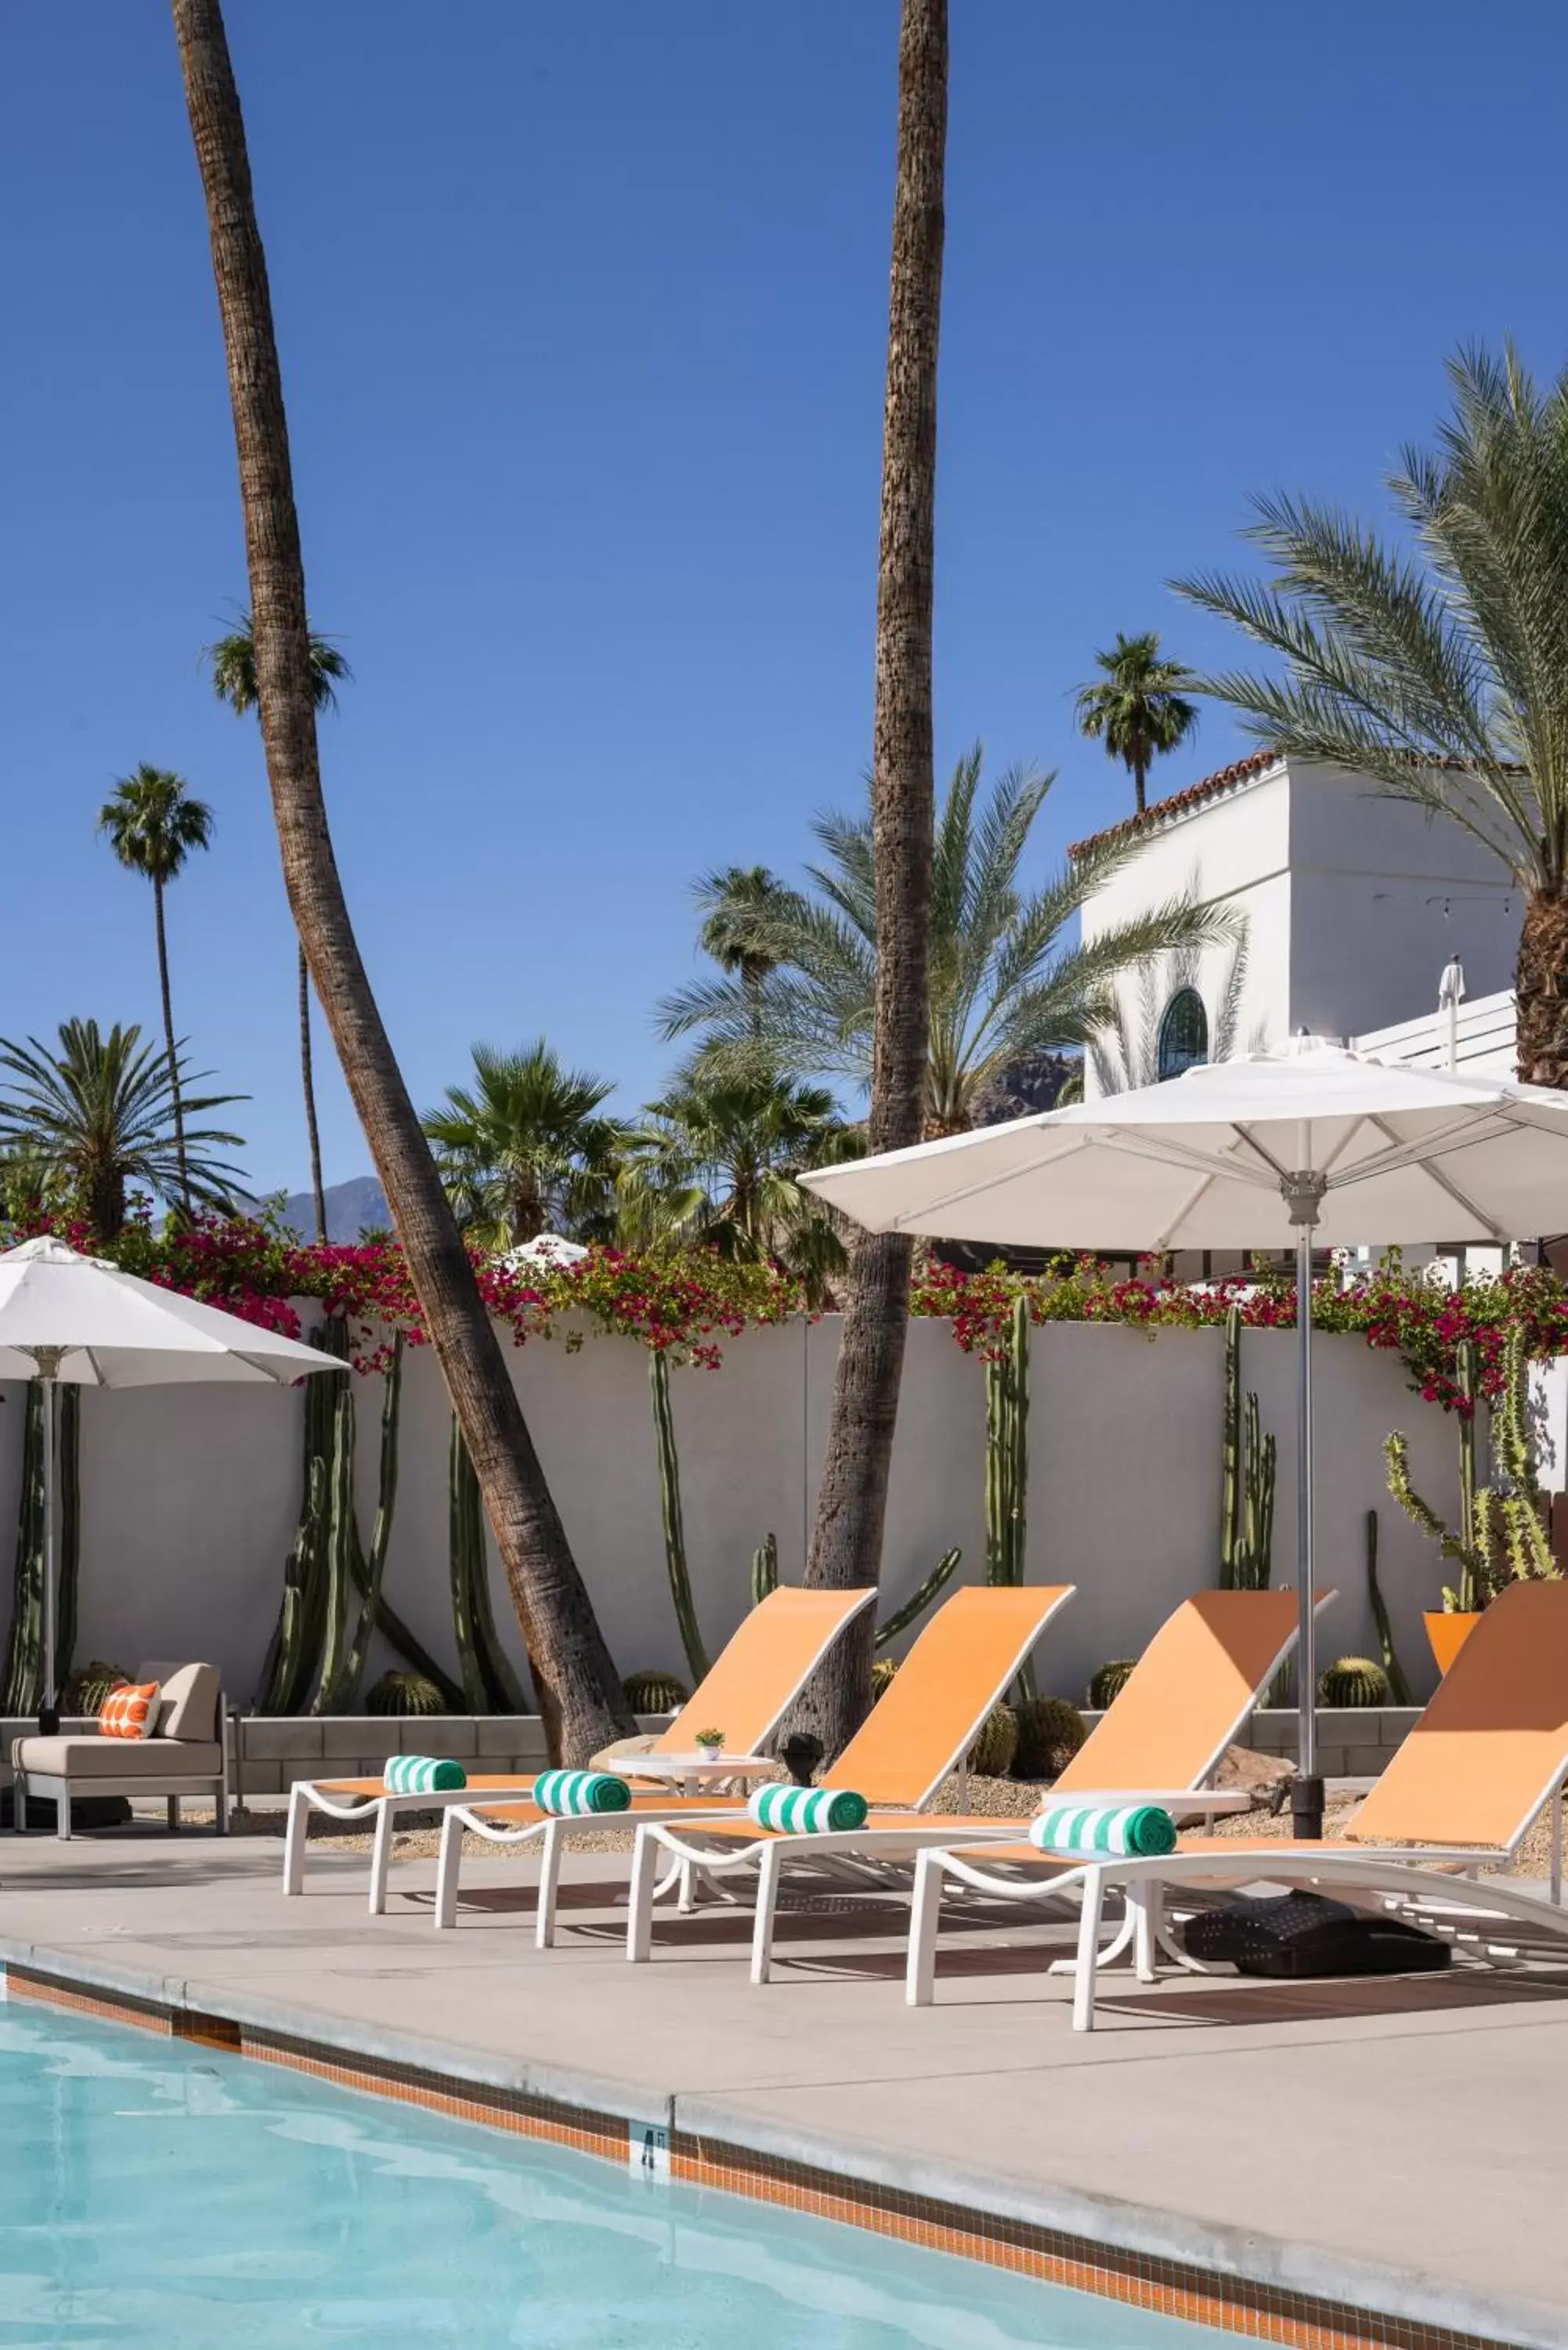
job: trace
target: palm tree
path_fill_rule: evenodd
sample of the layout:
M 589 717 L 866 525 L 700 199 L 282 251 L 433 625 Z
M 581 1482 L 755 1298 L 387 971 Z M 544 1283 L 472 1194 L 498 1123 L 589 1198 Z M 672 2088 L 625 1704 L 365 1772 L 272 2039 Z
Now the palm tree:
M 1568 369 L 1542 395 L 1509 345 L 1501 357 L 1466 348 L 1448 362 L 1454 406 L 1432 452 L 1408 447 L 1386 485 L 1412 543 L 1407 551 L 1386 546 L 1360 524 L 1303 498 L 1259 498 L 1248 535 L 1277 567 L 1272 585 L 1210 574 L 1175 586 L 1199 607 L 1226 617 L 1284 662 L 1282 675 L 1225 672 L 1200 686 L 1241 711 L 1258 737 L 1284 754 L 1331 763 L 1374 776 L 1384 793 L 1453 820 L 1490 850 L 1525 899 L 1516 975 L 1518 1071 L 1527 1083 L 1568 1086 Z
M 257 702 L 285 877 L 297 933 L 382 1185 L 501 1552 L 554 1754 L 576 1762 L 636 1726 L 571 1551 L 420 1120 L 404 1085 L 358 951 L 331 844 L 319 773 L 310 634 L 281 375 L 243 121 L 219 0 L 172 0 L 184 91 L 205 200 L 234 422 L 255 650 Z
M 172 1015 L 164 911 L 164 888 L 180 875 L 189 854 L 209 847 L 213 823 L 212 808 L 193 796 L 179 775 L 141 763 L 130 776 L 119 780 L 98 816 L 98 828 L 107 835 L 119 861 L 152 883 L 158 967 L 177 1163 L 181 1177 L 178 1197 L 183 1212 L 190 1213 L 192 1200 L 184 1176 L 185 1139 Z
M 688 1070 L 646 1108 L 646 1122 L 628 1136 L 619 1183 L 619 1237 L 634 1247 L 668 1240 L 712 1246 L 725 1256 L 743 1262 L 775 1261 L 802 1282 L 813 1308 L 822 1305 L 828 1281 L 844 1270 L 846 1254 L 830 1220 L 794 1180 L 801 1171 L 860 1153 L 862 1135 L 844 1123 L 829 1091 L 774 1075 L 739 1075 L 723 1081 Z
M 244 1145 L 232 1131 L 187 1124 L 244 1097 L 192 1095 L 180 1093 L 180 1061 L 142 1040 L 140 1026 L 114 1024 L 105 1035 L 94 1020 L 63 1022 L 56 1052 L 31 1036 L 25 1045 L 0 1038 L 0 1066 L 14 1080 L 0 1099 L 0 1149 L 25 1163 L 41 1194 L 55 1190 L 70 1197 L 100 1243 L 111 1242 L 127 1222 L 129 1191 L 138 1183 L 162 1199 L 232 1211 L 241 1171 L 212 1154 Z
M 1079 854 L 1036 892 L 1025 895 L 1018 886 L 1021 864 L 1054 776 L 1010 768 L 977 807 L 983 757 L 979 745 L 958 763 L 936 826 L 929 921 L 929 1032 L 921 1128 L 928 1137 L 966 1130 L 1006 1067 L 1035 1054 L 1089 1042 L 1115 1015 L 1111 982 L 1152 956 L 1196 950 L 1235 932 L 1233 915 L 1178 899 L 1082 943 L 1064 943 L 1068 925 L 1137 850 L 1136 841 L 1112 838 Z M 698 1066 L 728 1076 L 745 1070 L 760 1048 L 793 1075 L 822 1076 L 868 1088 L 874 1063 L 877 956 L 873 819 L 869 810 L 857 817 L 828 814 L 814 826 L 824 858 L 808 869 L 814 893 L 793 892 L 779 882 L 752 916 L 753 933 L 773 960 L 768 975 L 751 988 L 732 978 L 700 982 L 666 1001 L 661 1013 L 666 1035 L 702 1032 Z
M 427 1113 L 423 1121 L 462 1226 L 479 1245 L 511 1249 L 551 1229 L 605 1229 L 612 1211 L 618 1155 L 626 1131 L 616 1119 L 597 1115 L 614 1085 L 587 1072 L 565 1070 L 543 1037 L 519 1052 L 504 1055 L 477 1043 L 473 1047 L 474 1086 L 448 1087 L 444 1107 Z
M 1129 638 L 1118 631 L 1114 647 L 1095 654 L 1102 676 L 1079 690 L 1075 705 L 1081 733 L 1092 739 L 1103 739 L 1107 755 L 1121 760 L 1134 776 L 1137 813 L 1146 811 L 1146 777 L 1155 757 L 1173 751 L 1196 733 L 1199 710 L 1186 696 L 1197 682 L 1182 666 L 1161 656 L 1158 631 Z
M 783 884 L 763 865 L 719 868 L 700 878 L 692 892 L 703 919 L 699 935 L 701 947 L 726 973 L 740 980 L 754 1007 L 763 983 L 776 966 L 776 957 L 764 938 L 764 927 Z
M 327 1238 L 324 1181 L 314 1087 L 309 973 L 303 944 L 298 949 L 297 992 L 300 1058 L 317 1241 L 324 1244 Z M 242 716 L 257 706 L 254 633 L 251 613 L 244 611 L 239 628 L 206 648 L 215 692 Z M 337 706 L 337 685 L 353 675 L 345 656 L 328 637 L 309 631 L 308 645 L 314 702 L 318 713 Z
M 877 980 L 867 1141 L 874 1151 L 917 1141 L 922 1126 L 928 1031 L 927 962 L 934 792 L 932 637 L 938 359 L 943 249 L 949 42 L 947 0 L 901 0 L 897 144 L 884 418 L 872 746 Z M 840 1589 L 877 1581 L 909 1309 L 909 1243 L 903 1236 L 857 1233 L 805 1582 Z M 805 1711 L 831 1755 L 845 1744 L 870 1707 L 871 1610 L 862 1611 L 816 1678 Z

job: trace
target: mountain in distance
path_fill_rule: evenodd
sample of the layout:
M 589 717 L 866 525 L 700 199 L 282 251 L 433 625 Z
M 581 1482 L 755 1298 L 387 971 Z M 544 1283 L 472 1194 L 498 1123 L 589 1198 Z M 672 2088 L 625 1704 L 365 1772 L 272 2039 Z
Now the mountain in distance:
M 362 1176 L 326 1186 L 324 1195 L 328 1242 L 347 1244 L 357 1241 L 365 1229 L 389 1230 L 391 1221 L 386 1198 L 380 1183 L 374 1176 Z M 288 1194 L 284 1201 L 282 1222 L 302 1241 L 314 1241 L 316 1229 L 313 1197 L 308 1191 Z

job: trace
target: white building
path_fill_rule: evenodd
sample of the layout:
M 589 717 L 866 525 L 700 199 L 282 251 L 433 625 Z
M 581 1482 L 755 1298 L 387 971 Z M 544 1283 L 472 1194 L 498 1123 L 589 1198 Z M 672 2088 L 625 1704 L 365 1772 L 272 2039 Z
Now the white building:
M 1413 1061 L 1446 1059 L 1449 1023 L 1437 1013 L 1439 976 L 1454 958 L 1463 964 L 1467 999 L 1460 1014 L 1462 1064 L 1470 1067 L 1512 1066 L 1512 982 L 1522 902 L 1494 858 L 1459 825 L 1384 795 L 1369 777 L 1264 753 L 1241 760 L 1074 847 L 1075 858 L 1104 839 L 1135 837 L 1138 849 L 1084 910 L 1085 941 L 1172 899 L 1197 898 L 1232 906 L 1242 921 L 1241 942 L 1160 960 L 1118 984 L 1119 1028 L 1085 1068 L 1086 1095 L 1175 1074 L 1191 1063 L 1276 1045 L 1302 1028 Z

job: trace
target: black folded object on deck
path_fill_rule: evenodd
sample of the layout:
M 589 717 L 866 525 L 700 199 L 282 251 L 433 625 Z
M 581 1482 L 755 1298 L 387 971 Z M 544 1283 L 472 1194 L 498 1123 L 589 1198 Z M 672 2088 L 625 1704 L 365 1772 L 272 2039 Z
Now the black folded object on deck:
M 1188 1955 L 1204 1963 L 1231 1963 L 1244 1974 L 1282 1978 L 1397 1974 L 1444 1970 L 1450 1962 L 1449 1944 L 1395 1916 L 1370 1913 L 1304 1889 L 1273 1896 L 1239 1897 L 1196 1915 L 1186 1922 L 1181 1937 Z

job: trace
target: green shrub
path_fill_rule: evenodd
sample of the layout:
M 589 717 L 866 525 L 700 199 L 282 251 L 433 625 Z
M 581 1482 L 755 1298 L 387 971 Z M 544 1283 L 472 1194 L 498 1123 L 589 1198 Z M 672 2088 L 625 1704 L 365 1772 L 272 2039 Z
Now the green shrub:
M 388 1670 L 367 1691 L 365 1700 L 367 1711 L 379 1716 L 440 1716 L 449 1711 L 446 1699 L 438 1686 L 423 1675 L 414 1672 Z
M 1086 1693 L 1086 1704 L 1091 1711 L 1105 1711 L 1113 1701 L 1132 1674 L 1137 1659 L 1122 1659 L 1108 1661 L 1101 1666 L 1091 1678 Z
M 1330 1664 L 1320 1676 L 1318 1686 L 1319 1702 L 1332 1708 L 1369 1708 L 1388 1706 L 1392 1701 L 1389 1677 L 1382 1666 L 1369 1659 L 1342 1658 Z
M 659 1714 L 677 1711 L 687 1702 L 690 1692 L 677 1677 L 667 1671 L 654 1669 L 632 1673 L 622 1681 L 623 1692 L 635 1715 Z
M 1015 1776 L 1031 1781 L 1055 1779 L 1082 1745 L 1087 1731 L 1081 1713 L 1068 1700 L 1044 1695 L 1026 1700 L 1016 1711 L 1018 1735 L 1013 1767 Z
M 983 1777 L 1005 1777 L 1012 1766 L 1018 1742 L 1018 1720 L 1011 1706 L 999 1702 L 988 1715 L 968 1756 L 967 1766 L 971 1773 Z

